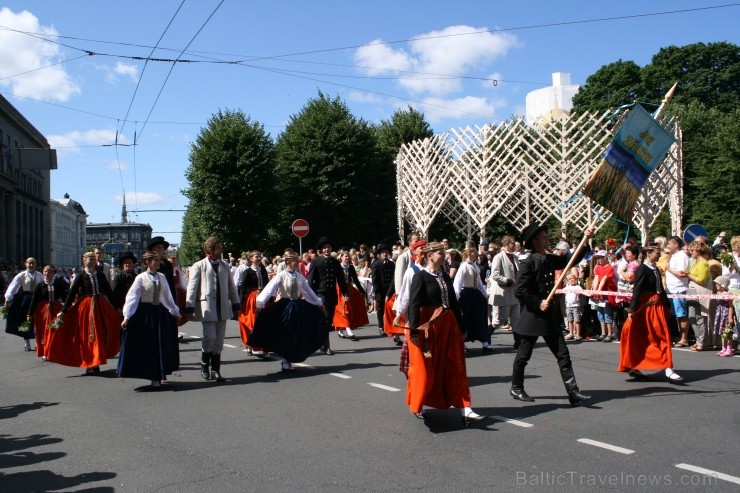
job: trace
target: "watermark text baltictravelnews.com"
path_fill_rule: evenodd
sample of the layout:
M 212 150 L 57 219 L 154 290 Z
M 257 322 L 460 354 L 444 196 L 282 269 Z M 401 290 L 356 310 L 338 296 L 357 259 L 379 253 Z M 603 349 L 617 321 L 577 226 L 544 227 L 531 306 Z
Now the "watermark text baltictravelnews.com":
M 669 474 L 635 474 L 623 472 L 610 474 L 585 474 L 574 471 L 555 472 L 551 471 L 541 471 L 537 473 L 530 473 L 523 471 L 515 471 L 515 483 L 516 487 L 527 486 L 607 486 L 611 487 L 628 486 L 709 486 L 717 484 L 718 478 L 712 475 L 698 474 L 683 474 L 679 475 Z

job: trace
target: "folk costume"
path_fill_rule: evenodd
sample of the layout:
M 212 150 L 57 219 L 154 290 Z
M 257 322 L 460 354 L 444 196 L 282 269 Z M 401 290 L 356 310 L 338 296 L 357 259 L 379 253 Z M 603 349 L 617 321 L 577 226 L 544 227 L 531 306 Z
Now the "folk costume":
M 381 259 L 381 251 L 391 252 L 389 248 L 386 244 L 379 244 L 376 250 L 376 258 L 371 267 L 372 272 L 371 277 L 373 286 L 374 298 L 376 302 L 376 311 L 379 328 L 382 334 L 384 331 L 388 336 L 397 335 L 402 332 L 401 329 L 394 329 L 392 322 L 395 315 L 390 316 L 391 323 L 387 323 L 385 319 L 387 316 L 386 303 L 390 303 L 392 308 L 392 297 L 395 286 L 394 280 L 395 270 L 395 264 L 389 258 Z
M 99 366 L 107 362 L 107 358 L 116 356 L 120 348 L 120 317 L 110 301 L 112 297 L 112 291 L 106 277 L 98 271 L 83 270 L 74 279 L 60 313 L 64 324 L 50 338 L 46 352 L 47 360 L 67 366 L 88 368 L 87 373 L 99 373 Z
M 322 301 L 313 291 L 304 277 L 297 270 L 283 269 L 269 282 L 255 299 L 259 310 L 254 327 L 248 341 L 249 345 L 262 347 L 281 356 L 283 360 L 283 370 L 292 371 L 292 363 L 301 362 L 325 344 L 326 336 L 326 321 L 321 309 Z M 268 301 L 278 294 L 279 300 L 267 306 Z
M 424 418 L 423 405 L 441 409 L 454 407 L 463 409 L 463 421 L 465 425 L 484 418 L 470 411 L 471 398 L 466 369 L 461 327 L 462 317 L 450 278 L 440 267 L 439 271 L 432 271 L 427 267 L 414 276 L 411 286 L 408 314 L 409 361 L 406 403 L 417 417 Z M 432 243 L 429 247 L 443 249 L 442 244 Z
M 309 286 L 321 300 L 325 308 L 326 326 L 326 332 L 325 343 L 321 349 L 327 355 L 333 354 L 329 340 L 329 333 L 334 331 L 333 318 L 338 301 L 338 293 L 342 296 L 349 295 L 340 263 L 337 259 L 328 254 L 317 254 L 312 261 L 307 281 Z M 325 244 L 331 245 L 330 239 L 325 236 L 319 239 L 316 248 L 319 252 Z
M 49 324 L 55 320 L 61 309 L 63 300 L 65 300 L 69 286 L 63 277 L 54 277 L 51 282 L 47 282 L 45 278 L 42 283 L 38 284 L 34 290 L 28 314 L 32 317 L 36 335 L 36 353 L 38 357 L 46 357 L 46 350 L 48 346 L 48 342 L 54 334 L 49 328 Z
M 339 337 L 354 340 L 358 340 L 352 331 L 368 324 L 369 322 L 366 305 L 366 294 L 353 265 L 349 264 L 340 264 L 345 282 L 347 286 L 348 298 L 345 300 L 341 293 L 339 286 L 337 286 L 337 298 L 339 300 L 334 312 L 333 323 L 334 327 L 338 332 Z M 342 328 L 346 328 L 346 333 L 342 333 Z
M 527 402 L 535 401 L 524 390 L 524 370 L 531 356 L 537 339 L 542 336 L 549 349 L 557 359 L 561 374 L 571 405 L 576 405 L 591 397 L 581 394 L 576 381 L 569 352 L 560 325 L 562 318 L 559 303 L 553 299 L 549 304 L 546 311 L 541 311 L 541 303 L 546 300 L 555 283 L 555 270 L 564 270 L 569 260 L 564 256 L 555 255 L 545 252 L 546 246 L 533 249 L 532 253 L 519 264 L 521 268 L 515 287 L 515 293 L 521 304 L 520 323 L 512 328 L 520 337 L 520 343 L 513 365 L 510 395 L 515 399 Z M 523 244 L 531 246 L 536 241 L 547 243 L 546 228 L 536 223 L 530 223 L 522 233 Z M 586 248 L 580 255 L 584 255 L 590 248 Z
M 170 291 L 166 278 L 162 273 L 146 271 L 136 276 L 134 281 L 126 296 L 123 312 L 124 321 L 126 322 L 118 365 L 118 373 L 120 377 L 145 379 L 157 384 L 179 368 L 179 347 L 176 337 L 173 341 L 172 333 L 177 334 L 176 319 L 180 314 Z
M 190 277 L 187 290 L 186 307 L 186 312 L 194 314 L 194 320 L 202 323 L 203 334 L 201 360 L 201 376 L 207 380 L 214 379 L 220 383 L 226 380 L 220 375 L 221 359 L 227 321 L 233 318 L 235 313 L 239 310 L 240 300 L 230 273 L 230 267 L 228 263 L 207 253 L 205 258 L 193 264 L 189 269 Z
M 238 320 L 240 335 L 243 344 L 247 349 L 250 354 L 264 355 L 262 348 L 248 345 L 248 339 L 253 329 L 256 320 L 257 306 L 257 297 L 259 294 L 270 281 L 268 273 L 265 267 L 261 264 L 258 266 L 251 265 L 242 270 L 241 280 L 239 288 L 239 294 L 242 301 L 241 309 Z
M 8 312 L 5 329 L 6 333 L 15 335 L 24 338 L 25 351 L 31 351 L 30 342 L 35 336 L 33 326 L 26 333 L 19 330 L 20 325 L 25 321 L 28 316 L 34 290 L 40 284 L 44 282 L 43 275 L 39 272 L 29 268 L 17 274 L 9 284 L 4 296 L 8 307 Z
M 682 378 L 672 371 L 673 366 L 670 329 L 667 321 L 668 317 L 667 307 L 669 303 L 661 276 L 656 266 L 646 261 L 637 268 L 633 285 L 633 296 L 628 309 L 629 315 L 622 328 L 620 343 L 620 360 L 617 372 L 628 372 L 636 380 L 647 379 L 639 370 L 666 370 L 666 375 L 670 382 L 681 382 Z
M 126 259 L 130 259 L 135 265 L 138 260 L 132 252 L 125 252 L 118 260 L 119 271 L 113 289 L 112 303 L 115 308 L 120 311 L 124 305 L 127 293 L 133 284 L 137 275 L 133 272 L 127 272 L 123 270 L 123 264 Z
M 487 291 L 484 284 L 481 280 L 479 268 L 475 263 L 468 260 L 462 262 L 455 276 L 453 284 L 462 315 L 462 331 L 467 334 L 466 341 L 480 341 L 484 352 L 494 351 L 490 344 L 491 336 L 488 329 L 487 318 Z

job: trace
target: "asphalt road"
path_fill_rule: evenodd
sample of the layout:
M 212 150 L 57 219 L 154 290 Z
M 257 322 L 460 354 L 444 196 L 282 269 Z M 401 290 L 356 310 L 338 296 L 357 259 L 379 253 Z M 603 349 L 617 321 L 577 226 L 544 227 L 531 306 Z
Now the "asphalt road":
M 493 417 L 477 427 L 463 428 L 457 410 L 430 410 L 426 422 L 414 418 L 404 404 L 406 379 L 398 370 L 398 349 L 373 326 L 358 330 L 358 343 L 332 337 L 334 357 L 316 353 L 292 374 L 281 373 L 279 361 L 262 361 L 242 351 L 235 322 L 229 322 L 221 372 L 229 379 L 225 384 L 202 381 L 198 370 L 200 325 L 191 321 L 180 329 L 189 337 L 180 345 L 182 366 L 161 391 L 151 391 L 146 381 L 117 378 L 114 372 L 116 360 L 111 360 L 100 376 L 83 376 L 83 370 L 43 362 L 32 353 L 22 352 L 22 339 L 2 333 L 4 322 L 0 320 L 0 492 L 83 491 L 151 492 L 250 491 L 305 492 L 376 491 L 593 491 L 740 491 L 740 357 L 720 358 L 709 352 L 673 351 L 676 370 L 686 378 L 685 386 L 670 385 L 660 373 L 647 382 L 634 382 L 616 371 L 619 343 L 582 342 L 570 346 L 580 388 L 594 397 L 586 407 L 570 408 L 554 358 L 540 342 L 527 369 L 526 391 L 537 400 L 526 405 L 507 396 L 513 355 L 511 334 L 495 334 L 496 353 L 482 355 L 478 344 L 469 344 L 467 363 L 474 410 Z

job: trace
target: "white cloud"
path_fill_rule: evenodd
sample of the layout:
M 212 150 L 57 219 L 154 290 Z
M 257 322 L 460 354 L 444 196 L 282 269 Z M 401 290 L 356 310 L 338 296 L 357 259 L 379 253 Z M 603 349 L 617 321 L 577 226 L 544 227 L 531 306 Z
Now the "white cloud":
M 119 61 L 113 69 L 115 73 L 126 76 L 129 76 L 134 83 L 138 81 L 138 65 L 127 64 Z
M 379 95 L 371 93 L 353 90 L 347 93 L 347 100 L 360 103 L 376 103 L 384 101 Z
M 128 170 L 128 164 L 122 161 L 111 161 L 106 165 L 106 169 L 119 171 L 117 170 Z
M 92 129 L 85 131 L 75 131 L 60 135 L 49 135 L 47 138 L 52 148 L 63 150 L 79 152 L 79 149 L 68 149 L 84 146 L 89 146 L 112 145 L 116 143 L 116 129 Z M 128 144 L 130 143 L 124 134 L 119 134 L 118 139 L 118 144 Z
M 124 62 L 119 61 L 112 67 L 105 65 L 96 65 L 95 68 L 104 74 L 104 78 L 108 83 L 113 84 L 119 83 L 120 76 L 129 77 L 134 83 L 138 82 L 139 72 L 139 68 L 137 65 L 124 63 Z
M 64 102 L 80 92 L 78 85 L 71 78 L 62 65 L 53 65 L 63 58 L 60 46 L 23 33 L 38 33 L 56 36 L 57 32 L 54 28 L 41 26 L 37 18 L 26 10 L 16 14 L 7 7 L 0 9 L 0 25 L 8 29 L 0 29 L 0 86 L 11 88 L 14 94 L 23 97 Z
M 438 97 L 460 91 L 462 87 L 462 81 L 456 77 L 484 69 L 494 60 L 503 56 L 518 43 L 516 37 L 506 33 L 490 33 L 488 29 L 459 25 L 419 35 L 411 40 L 407 48 L 393 48 L 389 45 L 382 45 L 380 40 L 376 40 L 358 49 L 354 56 L 357 65 L 361 72 L 370 75 L 389 75 L 394 74 L 405 77 L 397 82 L 410 92 L 418 94 L 428 93 Z M 403 74 L 401 70 L 420 72 L 417 74 Z
M 150 204 L 162 202 L 165 199 L 160 194 L 153 192 L 144 192 L 138 191 L 136 192 L 126 192 L 125 196 L 127 205 L 138 204 Z M 114 198 L 115 201 L 122 204 L 123 200 L 123 195 L 116 195 Z
M 496 102 L 484 97 L 467 96 L 454 99 L 447 99 L 432 97 L 424 99 L 422 109 L 427 120 L 432 124 L 440 122 L 448 118 L 458 120 L 471 117 L 470 113 L 484 117 L 495 118 L 495 108 L 504 106 L 503 102 Z
M 414 63 L 410 56 L 401 49 L 395 50 L 388 45 L 382 44 L 382 40 L 378 39 L 357 49 L 354 56 L 359 68 L 369 75 L 387 75 L 387 70 L 411 70 Z

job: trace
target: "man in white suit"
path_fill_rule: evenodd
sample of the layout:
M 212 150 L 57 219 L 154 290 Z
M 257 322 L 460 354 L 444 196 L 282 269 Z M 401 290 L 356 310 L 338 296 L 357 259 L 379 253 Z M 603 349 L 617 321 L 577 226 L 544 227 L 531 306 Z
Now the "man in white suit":
M 490 275 L 488 279 L 489 291 L 489 302 L 492 306 L 492 332 L 501 327 L 504 321 L 508 320 L 512 328 L 518 323 L 519 319 L 520 304 L 515 295 L 515 285 L 519 269 L 519 262 L 517 256 L 514 252 L 515 248 L 515 239 L 511 236 L 503 236 L 502 241 L 502 250 L 493 257 L 490 268 Z M 514 332 L 515 342 L 515 347 L 518 347 L 518 336 Z
M 190 277 L 187 290 L 186 305 L 186 313 L 194 314 L 194 320 L 202 322 L 203 331 L 201 367 L 201 376 L 207 380 L 214 379 L 220 383 L 225 381 L 220 372 L 221 354 L 223 347 L 226 325 L 227 321 L 233 318 L 234 314 L 239 312 L 239 296 L 230 273 L 230 265 L 221 259 L 223 247 L 221 241 L 215 237 L 210 237 L 203 243 L 206 257 L 192 265 L 189 271 Z

